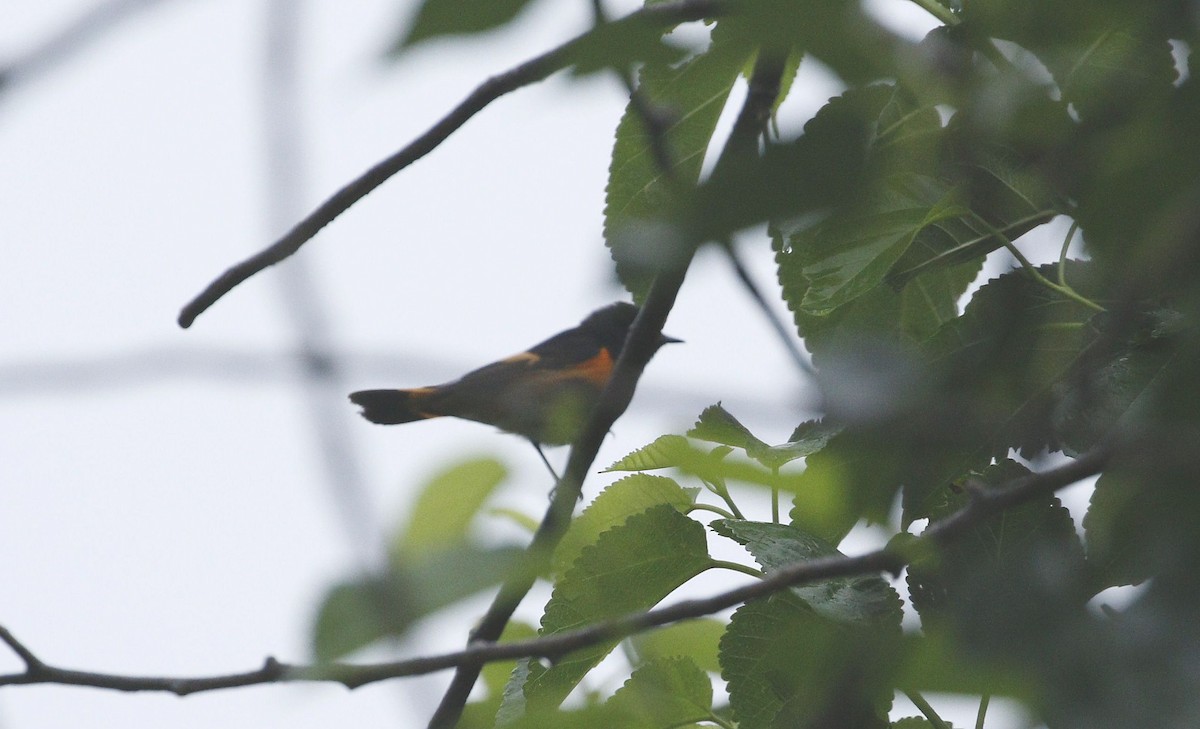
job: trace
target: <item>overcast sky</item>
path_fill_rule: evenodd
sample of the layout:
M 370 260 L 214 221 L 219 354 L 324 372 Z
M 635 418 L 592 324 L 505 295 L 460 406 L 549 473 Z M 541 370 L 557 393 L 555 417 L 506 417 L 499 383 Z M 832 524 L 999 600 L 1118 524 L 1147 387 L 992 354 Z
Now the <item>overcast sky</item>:
M 367 197 L 288 262 L 246 282 L 184 332 L 174 322 L 180 306 L 225 268 L 259 249 L 337 188 L 420 133 L 488 76 L 569 38 L 588 22 L 588 3 L 540 2 L 515 27 L 484 39 L 430 43 L 395 63 L 382 57 L 411 8 L 391 0 L 300 2 L 298 109 L 271 117 L 265 72 L 269 3 L 240 0 L 141 0 L 127 18 L 74 52 L 18 78 L 0 93 L 0 485 L 0 621 L 49 662 L 103 671 L 190 675 L 248 670 L 268 656 L 304 662 L 315 604 L 327 586 L 378 556 L 380 535 L 400 522 L 420 481 L 458 455 L 495 453 L 515 475 L 496 503 L 541 514 L 548 484 L 536 455 L 521 441 L 476 424 L 446 420 L 385 429 L 359 419 L 344 394 L 363 387 L 428 385 L 531 345 L 625 294 L 611 279 L 600 231 L 608 157 L 624 98 L 613 78 L 555 79 L 501 99 L 426 158 Z M 783 441 L 812 404 L 804 381 L 718 256 L 704 253 L 690 275 L 666 330 L 687 343 L 665 349 L 652 361 L 631 413 L 618 423 L 597 463 L 604 465 L 664 432 L 683 432 L 705 406 L 719 401 L 767 441 Z M 52 687 L 0 691 L 0 729 L 61 726 L 214 727 L 403 726 L 429 717 L 445 675 L 347 691 L 336 686 L 268 686 L 180 698 Z M 23 58 L 100 0 L 10 2 L 0 32 L 0 65 Z M 482 603 L 430 622 L 398 650 L 405 655 L 460 646 Z M 792 134 L 839 86 L 815 64 L 805 64 L 782 123 Z M 337 352 L 341 381 L 307 386 L 294 357 L 304 323 L 307 340 Z M 767 292 L 775 291 L 767 241 L 751 233 L 740 248 Z M 878 1 L 917 37 L 933 23 L 904 0 Z M 296 143 L 286 186 L 270 172 L 270 139 Z M 20 662 L 0 649 L 0 671 L 20 670 Z M 589 499 L 607 480 L 594 476 L 584 489 Z M 541 604 L 531 596 L 525 613 L 535 620 Z

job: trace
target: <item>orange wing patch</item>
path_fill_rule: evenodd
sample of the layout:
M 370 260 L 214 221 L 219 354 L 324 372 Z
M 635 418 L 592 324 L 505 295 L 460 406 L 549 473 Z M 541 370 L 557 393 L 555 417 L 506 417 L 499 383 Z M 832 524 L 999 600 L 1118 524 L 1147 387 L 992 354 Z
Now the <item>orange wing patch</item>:
M 601 348 L 595 356 L 556 374 L 555 379 L 572 380 L 581 379 L 593 384 L 599 388 L 603 388 L 611 376 L 614 363 L 610 353 L 606 348 Z

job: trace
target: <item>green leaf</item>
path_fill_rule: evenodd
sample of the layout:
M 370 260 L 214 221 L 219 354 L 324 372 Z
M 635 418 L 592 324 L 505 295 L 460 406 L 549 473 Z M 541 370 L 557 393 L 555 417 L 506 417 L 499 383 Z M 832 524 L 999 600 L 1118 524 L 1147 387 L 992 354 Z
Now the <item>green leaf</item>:
M 1109 586 L 1141 583 L 1150 576 L 1149 562 L 1141 559 L 1145 555 L 1144 547 L 1138 543 L 1138 535 L 1154 530 L 1154 520 L 1145 518 L 1164 506 L 1154 492 L 1144 488 L 1120 472 L 1104 473 L 1098 480 L 1090 498 L 1089 507 L 1083 522 L 1086 537 L 1087 559 L 1098 589 Z M 1148 509 L 1145 501 L 1152 499 L 1160 502 Z
M 669 505 L 680 511 L 686 510 L 695 500 L 672 479 L 643 474 L 633 474 L 608 485 L 572 523 L 556 549 L 553 560 L 553 572 L 558 575 L 564 575 L 577 560 L 586 548 L 596 543 L 602 534 L 624 523 L 631 517 L 659 505 Z
M 528 4 L 529 0 L 423 0 L 409 29 L 392 47 L 391 54 L 397 54 L 418 43 L 439 37 L 480 33 L 497 28 L 514 20 Z
M 537 519 L 517 509 L 505 507 L 495 507 L 489 508 L 486 512 L 489 516 L 493 516 L 507 520 L 519 527 L 530 534 L 535 534 L 539 524 Z
M 979 290 L 965 311 L 917 349 L 887 348 L 879 341 L 851 343 L 826 351 L 821 382 L 842 381 L 861 402 L 857 422 L 830 440 L 826 447 L 807 458 L 805 471 L 797 480 L 792 521 L 836 544 L 859 519 L 887 520 L 896 490 L 903 490 L 903 525 L 931 515 L 954 482 L 1014 448 L 1028 456 L 1062 447 L 1066 397 L 1072 391 L 1070 383 L 1094 361 L 1094 311 L 1034 281 L 1026 272 L 1017 270 L 993 280 Z M 1068 261 L 1065 279 L 1081 293 L 1094 299 L 1100 290 L 1093 265 Z M 1039 268 L 1044 276 L 1057 277 L 1054 265 Z M 826 388 L 827 404 L 837 404 L 836 391 Z M 848 409 L 838 417 L 845 422 L 855 413 Z
M 313 655 L 318 662 L 331 661 L 373 643 L 383 637 L 392 634 L 386 596 L 381 593 L 373 583 L 341 583 L 328 591 L 322 601 L 313 631 Z
M 888 285 L 877 286 L 863 293 L 848 303 L 820 316 L 809 315 L 798 308 L 806 290 L 807 282 L 800 273 L 801 262 L 789 253 L 792 249 L 786 245 L 776 230 L 775 241 L 780 281 L 797 299 L 789 299 L 797 328 L 819 367 L 826 353 L 848 341 L 883 340 L 922 342 L 958 315 L 957 301 L 980 270 L 982 259 L 961 264 L 952 268 L 929 271 L 897 290 Z
M 1012 665 L 1000 665 L 990 662 L 987 656 L 970 652 L 959 634 L 952 630 L 941 629 L 936 626 L 924 626 L 920 632 L 907 633 L 903 639 L 904 657 L 897 679 L 898 685 L 924 692 L 1004 695 L 1028 701 L 1038 695 L 1037 682 L 1026 672 L 1014 669 Z
M 1162 434 L 1168 444 L 1155 444 L 1150 440 L 1116 462 L 1098 478 L 1083 522 L 1092 592 L 1114 585 L 1137 584 L 1151 578 L 1183 574 L 1190 580 L 1196 575 L 1200 540 L 1195 526 L 1200 510 L 1200 492 L 1197 488 L 1195 444 L 1200 443 L 1200 428 L 1195 421 L 1197 370 L 1194 351 L 1184 362 L 1172 363 L 1165 387 L 1159 391 L 1155 408 L 1158 417 L 1149 419 L 1150 432 Z M 1178 408 L 1182 416 L 1160 421 L 1163 411 Z
M 902 614 L 900 597 L 884 580 L 875 575 L 831 579 L 792 587 L 791 591 L 819 615 L 834 621 L 874 626 L 899 631 Z M 789 565 L 823 557 L 842 556 L 835 546 L 793 525 L 723 519 L 710 522 L 710 527 L 717 533 L 732 539 L 746 547 L 767 574 Z
M 919 447 L 910 442 L 914 433 L 885 428 L 881 429 L 850 429 L 832 438 L 826 447 L 806 458 L 805 470 L 797 479 L 793 491 L 793 506 L 789 513 L 793 525 L 832 544 L 838 544 L 861 518 L 882 523 L 887 521 L 898 490 L 910 483 L 944 482 L 961 474 L 965 463 L 956 451 L 948 448 L 946 452 L 923 444 Z
M 840 426 L 814 421 L 803 423 L 795 429 L 788 443 L 776 446 L 770 446 L 756 437 L 718 402 L 702 411 L 698 421 L 688 433 L 690 437 L 723 444 L 745 450 L 749 456 L 771 469 L 777 469 L 789 462 L 807 456 L 823 447 L 833 435 L 840 430 Z
M 768 445 L 756 437 L 718 402 L 702 411 L 697 422 L 686 434 L 690 437 L 728 445 L 748 451 L 770 449 Z
M 912 343 L 921 343 L 958 314 L 957 301 L 977 275 L 985 255 L 1004 243 L 988 226 L 1013 240 L 1053 217 L 1063 206 L 1042 173 L 991 141 L 974 139 L 972 130 L 957 117 L 944 129 L 934 109 L 916 103 L 909 94 L 888 84 L 855 89 L 829 103 L 810 124 L 818 130 L 831 119 L 852 115 L 875 121 L 876 134 L 869 140 L 868 159 L 876 181 L 866 193 L 829 216 L 776 220 L 771 227 L 780 282 L 799 331 L 819 365 L 827 351 L 849 341 L 885 338 Z
M 677 203 L 672 187 L 655 156 L 641 113 L 631 102 L 618 124 L 606 192 L 604 232 L 606 242 L 617 263 L 617 270 L 623 284 L 640 301 L 655 271 L 680 253 L 662 236 L 664 215 Z M 718 28 L 707 51 L 677 65 L 650 63 L 641 69 L 638 85 L 646 105 L 667 117 L 666 140 L 672 154 L 674 179 L 684 188 L 697 182 L 705 155 L 730 91 L 742 68 L 756 49 L 751 45 L 723 37 Z
M 1064 443 L 1055 421 L 1062 421 L 1062 399 L 1069 390 L 1069 383 L 1090 364 L 1097 332 L 1091 322 L 1096 312 L 1036 282 L 1025 271 L 1017 270 L 988 282 L 974 296 L 961 317 L 948 324 L 923 346 L 926 365 L 935 374 L 923 410 L 915 408 L 905 427 L 918 434 L 924 433 L 929 453 L 925 460 L 935 466 L 905 473 L 902 468 L 891 475 L 904 485 L 904 524 L 929 516 L 931 504 L 956 478 L 974 469 L 982 469 L 992 457 L 1002 458 L 1013 448 L 1029 458 L 1045 449 L 1060 450 Z M 1065 269 L 1066 279 L 1080 294 L 1096 299 L 1100 289 L 1094 264 L 1069 261 Z M 1043 276 L 1057 277 L 1056 266 L 1038 267 Z M 944 423 L 953 421 L 959 423 L 949 433 Z
M 867 178 L 864 156 L 865 145 L 870 138 L 872 124 L 851 114 L 818 125 L 817 133 L 807 133 L 794 141 L 768 145 L 761 156 L 735 155 L 725 164 L 714 169 L 712 176 L 701 184 L 690 197 L 684 222 L 676 221 L 673 235 L 683 236 L 681 244 L 695 245 L 710 240 L 723 240 L 738 232 L 772 221 L 817 220 L 859 198 Z
M 630 637 L 627 642 L 631 663 L 639 665 L 653 661 L 672 658 L 686 658 L 703 670 L 716 673 L 720 671 L 718 660 L 718 646 L 725 629 L 724 622 L 709 618 L 698 618 L 674 624 Z
M 791 491 L 795 488 L 796 475 L 778 474 L 765 469 L 758 463 L 727 457 L 732 449 L 724 445 L 712 450 L 701 448 L 682 436 L 667 435 L 660 437 L 649 445 L 635 451 L 610 466 L 606 471 L 648 470 L 672 467 L 710 483 L 732 480 L 763 486 L 776 486 L 782 490 Z M 790 444 L 769 450 L 767 455 L 777 458 L 790 456 Z M 794 447 L 801 450 L 806 446 L 798 444 Z
M 483 684 L 487 689 L 487 696 L 483 699 L 470 702 L 464 708 L 463 714 L 457 725 L 458 729 L 490 729 L 495 726 L 497 714 L 501 706 L 510 675 L 517 669 L 517 661 L 495 661 L 484 665 L 481 670 L 481 677 Z M 498 643 L 504 643 L 530 639 L 536 636 L 536 629 L 525 623 L 518 621 L 510 621 L 506 627 Z
M 1042 591 L 1060 592 L 1056 601 L 1082 599 L 1083 552 L 1070 515 L 1055 496 L 1046 496 L 1005 510 L 977 524 L 968 534 L 940 547 L 937 558 L 912 564 L 908 571 L 909 595 L 923 622 L 932 625 L 947 618 L 975 620 L 982 600 L 991 599 L 986 611 L 992 615 L 1002 614 L 1001 623 L 1024 639 L 1032 639 L 1053 628 L 1051 602 L 1038 614 Z M 983 487 L 997 488 L 1029 474 L 1028 469 L 1009 459 L 988 468 L 975 479 Z M 964 490 L 947 493 L 943 502 L 931 511 L 931 519 L 942 519 L 963 509 L 971 499 Z M 1021 583 L 1016 576 L 1029 569 L 1053 570 L 1053 575 L 1046 577 L 1054 584 Z M 998 636 L 1001 624 L 987 629 Z
M 896 663 L 891 640 L 872 630 L 864 630 L 822 618 L 789 591 L 745 604 L 735 612 L 720 646 L 720 658 L 734 716 L 740 729 L 765 729 L 774 727 L 825 726 L 886 727 L 893 689 L 890 677 Z
M 790 437 L 788 443 L 776 448 L 787 448 L 799 453 L 803 456 L 807 456 L 820 450 L 826 446 L 830 439 L 843 430 L 842 426 L 826 421 L 805 421 L 796 427 Z
M 542 709 L 523 714 L 506 723 L 502 722 L 496 724 L 497 729 L 611 729 L 615 726 L 622 726 L 617 722 L 621 719 L 613 710 L 604 705 L 587 705 L 582 708 L 570 710 Z M 641 729 L 639 726 L 632 729 Z
M 603 533 L 594 545 L 584 549 L 572 567 L 557 582 L 542 619 L 541 635 L 551 635 L 587 626 L 601 620 L 652 607 L 675 589 L 710 566 L 704 527 L 699 523 L 683 515 L 671 504 L 661 504 L 631 517 L 622 524 Z M 575 651 L 525 683 L 524 695 L 529 705 L 536 708 L 558 705 L 586 674 L 616 645 L 616 640 Z
M 476 458 L 456 464 L 435 475 L 422 489 L 407 525 L 394 541 L 391 557 L 392 561 L 401 562 L 435 551 L 456 546 L 463 542 L 470 524 L 488 497 L 508 476 L 507 468 L 500 461 L 490 458 Z
M 519 563 L 522 550 L 514 548 L 487 549 L 465 544 L 451 548 L 425 553 L 394 565 L 385 575 L 362 578 L 337 585 L 328 592 L 320 605 L 313 633 L 313 652 L 318 661 L 333 660 L 387 637 L 397 637 L 405 634 L 418 619 L 502 581 L 510 569 Z
M 1107 61 L 1078 87 L 1085 92 L 1081 101 L 1071 106 L 1083 119 L 1063 153 L 1075 172 L 1068 180 L 1070 193 L 1077 202 L 1075 218 L 1080 224 L 1090 255 L 1116 278 L 1138 277 L 1140 297 L 1173 296 L 1195 290 L 1194 249 L 1163 229 L 1163 222 L 1181 214 L 1173 190 L 1192 189 L 1200 175 L 1200 101 L 1194 91 L 1198 57 L 1189 53 L 1189 76 L 1176 87 L 1170 39 L 1180 39 L 1179 28 L 1195 26 L 1177 10 L 1174 17 L 1164 17 L 1173 3 L 1157 2 L 1124 6 L 1118 23 L 1101 23 L 1069 51 L 1083 53 L 1110 31 L 1137 39 L 1127 51 L 1118 49 L 1116 66 Z M 1057 76 L 1066 65 L 1053 64 Z M 1138 26 L 1158 25 L 1145 31 Z
M 800 48 L 792 48 L 784 60 L 783 69 L 780 80 L 778 95 L 771 111 L 772 121 L 776 120 L 780 108 L 790 93 L 799 70 L 804 54 Z M 751 76 L 752 66 L 748 66 L 745 73 L 747 78 Z
M 943 323 L 957 315 L 957 301 L 978 270 L 978 260 L 947 269 L 939 267 L 916 281 L 897 287 L 880 285 L 893 269 L 908 269 L 971 236 L 956 182 L 940 180 L 937 147 L 943 132 L 937 112 L 914 102 L 909 95 L 891 85 L 883 84 L 854 89 L 830 101 L 805 127 L 805 137 L 816 143 L 850 123 L 865 124 L 872 134 L 866 141 L 869 159 L 877 180 L 873 191 L 858 195 L 828 217 L 810 216 L 776 220 L 770 225 L 780 284 L 809 350 L 818 356 L 831 343 L 854 333 L 882 332 L 919 341 L 929 336 Z
M 1158 309 L 1145 314 L 1137 326 L 1129 327 L 1123 323 L 1122 328 L 1132 329 L 1133 335 L 1114 340 L 1099 329 L 1100 340 L 1111 344 L 1103 351 L 1090 347 L 1088 354 L 1092 366 L 1057 386 L 1053 423 L 1056 438 L 1068 455 L 1074 456 L 1089 449 L 1120 424 L 1131 430 L 1145 419 L 1150 405 L 1148 401 L 1159 376 L 1178 354 L 1177 344 L 1184 317 L 1176 311 Z
M 678 467 L 683 463 L 708 456 L 698 450 L 683 436 L 669 434 L 658 437 L 650 444 L 636 450 L 608 466 L 603 472 L 656 470 L 671 467 Z
M 497 729 L 513 727 L 526 716 L 527 706 L 524 691 L 531 677 L 545 671 L 544 665 L 531 658 L 518 659 L 504 688 L 501 705 L 497 712 L 496 719 L 496 725 Z
M 890 725 L 892 729 L 934 729 L 934 725 L 927 719 L 923 717 L 906 717 L 892 722 Z
M 954 385 L 943 392 L 948 399 L 962 398 L 963 407 L 969 407 L 975 421 L 984 427 L 991 439 L 990 454 L 1004 456 L 1011 446 L 1026 455 L 1059 447 L 1059 440 L 1053 429 L 1053 413 L 1058 393 L 1054 388 L 1074 371 L 1097 332 L 1089 323 L 1096 312 L 1040 284 L 1019 269 L 988 282 L 974 296 L 961 317 L 944 327 L 926 346 L 930 365 L 942 370 Z M 1097 300 L 1100 289 L 1093 265 L 1069 260 L 1065 279 L 1081 294 Z M 1057 277 L 1057 266 L 1047 265 L 1037 268 L 1045 277 Z
M 1039 54 L 1058 83 L 1063 98 L 1071 103 L 1083 119 L 1092 120 L 1130 113 L 1122 106 L 1142 104 L 1169 94 L 1177 75 L 1167 34 L 1156 37 L 1146 34 L 1140 26 L 1142 22 L 1135 12 L 1132 22 L 1122 25 L 1093 26 L 1087 36 L 1079 38 L 1078 44 L 1064 44 L 1039 48 Z
M 962 215 L 946 217 L 921 231 L 908 252 L 887 275 L 885 282 L 899 291 L 922 274 L 982 261 L 983 257 L 1002 246 L 1005 239 L 1015 241 L 1029 231 L 1065 211 L 1066 207 L 1039 169 L 1021 161 L 1012 151 L 985 139 L 977 139 L 957 115 L 941 136 L 943 145 L 955 151 L 936 173 L 940 184 L 953 187 L 962 205 Z M 1005 237 L 1001 238 L 994 235 L 989 225 Z
M 637 18 L 627 18 L 606 23 L 594 29 L 571 49 L 572 72 L 576 75 L 584 75 L 615 68 L 623 71 L 637 64 L 667 66 L 676 63 L 686 54 L 685 50 L 665 41 L 662 27 L 643 22 Z
M 656 728 L 673 727 L 708 719 L 712 713 L 712 685 L 708 674 L 685 657 L 652 661 L 638 668 L 624 684 L 606 703 L 614 711 L 616 720 L 611 726 Z
M 837 216 L 813 227 L 794 230 L 788 236 L 788 246 L 799 255 L 800 274 L 808 284 L 799 303 L 799 311 L 810 316 L 826 315 L 876 287 L 924 230 L 941 222 L 965 217 L 968 213 L 956 191 L 933 179 L 914 175 L 892 178 L 868 210 L 855 210 L 844 216 Z

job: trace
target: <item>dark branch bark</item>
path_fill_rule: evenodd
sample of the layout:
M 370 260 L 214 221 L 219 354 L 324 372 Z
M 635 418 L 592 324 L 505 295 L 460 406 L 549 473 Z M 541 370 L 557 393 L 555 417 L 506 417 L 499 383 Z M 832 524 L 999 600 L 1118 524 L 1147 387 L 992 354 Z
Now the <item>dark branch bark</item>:
M 471 643 L 497 640 L 537 575 L 546 566 L 569 523 L 585 477 L 595 459 L 604 438 L 617 418 L 627 409 L 643 369 L 658 348 L 660 336 L 695 252 L 694 246 L 682 258 L 657 274 L 629 334 L 621 355 L 582 436 L 572 446 L 566 471 L 555 488 L 553 500 L 528 551 L 530 567 L 523 575 L 504 585 L 478 628 L 471 636 Z M 778 68 L 759 59 L 751 81 L 752 92 L 747 96 L 728 142 L 717 162 L 718 169 L 735 157 L 758 153 L 756 142 L 778 92 Z M 638 91 L 629 73 L 616 68 L 629 92 L 631 104 L 647 128 L 648 143 L 666 182 L 677 196 L 684 197 L 691 192 L 677 176 L 674 156 L 662 117 Z M 431 729 L 454 729 L 481 670 L 480 665 L 460 665 L 427 727 Z M 596 28 L 606 24 L 601 5 L 595 4 Z
M 562 45 L 483 82 L 462 102 L 417 139 L 370 169 L 333 195 L 272 245 L 229 269 L 211 283 L 182 309 L 177 321 L 181 327 L 188 328 L 199 315 L 232 289 L 255 274 L 288 258 L 328 224 L 388 179 L 432 151 L 477 113 L 505 94 L 540 81 L 569 66 L 574 51 L 589 39 L 590 33 L 585 33 Z M 718 4 L 715 0 L 681 0 L 673 3 L 658 4 L 636 11 L 616 23 L 646 23 L 667 27 L 712 16 L 717 12 Z
M 426 674 L 446 669 L 528 657 L 556 659 L 587 646 L 618 639 L 657 627 L 712 614 L 794 586 L 826 579 L 883 572 L 896 573 L 926 551 L 963 537 L 970 529 L 996 513 L 1050 493 L 1102 471 L 1112 456 L 1112 447 L 1101 446 L 1071 462 L 1047 471 L 1028 475 L 994 489 L 980 491 L 963 510 L 931 526 L 903 551 L 887 548 L 852 557 L 836 556 L 796 563 L 773 572 L 756 582 L 702 599 L 689 600 L 551 636 L 503 644 L 479 642 L 457 652 L 377 664 L 290 665 L 268 658 L 260 669 L 242 673 L 196 678 L 141 677 L 63 669 L 46 663 L 2 626 L 0 639 L 24 662 L 25 672 L 0 676 L 0 685 L 54 684 L 80 686 L 123 691 L 161 691 L 180 695 L 254 685 L 304 681 L 336 682 L 351 688 L 389 679 Z

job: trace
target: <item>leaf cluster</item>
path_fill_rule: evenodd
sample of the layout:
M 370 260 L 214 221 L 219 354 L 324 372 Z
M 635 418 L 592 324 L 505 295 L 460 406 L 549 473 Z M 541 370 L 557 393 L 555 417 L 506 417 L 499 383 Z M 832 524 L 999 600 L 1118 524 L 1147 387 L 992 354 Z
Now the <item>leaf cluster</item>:
M 856 525 L 880 524 L 900 550 L 924 525 L 945 522 L 977 499 L 1047 464 L 1106 446 L 1118 454 L 1095 484 L 1085 516 L 1078 522 L 1054 494 L 1044 494 L 993 516 L 918 558 L 905 576 L 906 598 L 878 574 L 808 583 L 742 605 L 730 617 L 683 623 L 625 642 L 623 684 L 607 683 L 596 669 L 620 644 L 604 641 L 549 662 L 531 659 L 488 670 L 488 695 L 469 706 L 463 726 L 540 727 L 945 727 L 922 691 L 1011 696 L 1050 727 L 1194 726 L 1200 705 L 1186 669 L 1200 653 L 1194 625 L 1200 617 L 1199 461 L 1200 315 L 1200 97 L 1196 77 L 1197 15 L 1183 0 L 920 1 L 944 25 L 914 43 L 881 26 L 857 1 L 713 3 L 706 46 L 686 49 L 634 22 L 597 32 L 574 62 L 579 73 L 635 65 L 638 94 L 617 126 L 604 208 L 605 240 L 621 283 L 639 300 L 657 273 L 743 231 L 767 230 L 758 251 L 774 259 L 781 296 L 817 370 L 824 415 L 772 446 L 716 404 L 686 433 L 665 435 L 610 466 L 617 478 L 571 524 L 543 578 L 553 589 L 535 633 L 547 637 L 655 606 L 706 571 L 725 568 L 755 578 L 795 563 L 836 556 Z M 479 461 L 430 486 L 383 576 L 350 581 L 331 591 L 317 624 L 317 655 L 334 657 L 410 628 L 414 620 L 497 581 L 513 550 L 475 545 L 466 527 L 501 475 Z M 776 63 L 784 96 L 799 63 L 823 62 L 845 85 L 794 137 L 765 139 L 761 149 L 702 174 L 728 100 L 742 76 L 764 58 Z M 476 13 L 427 0 L 397 49 L 507 23 L 526 3 L 498 3 Z M 895 694 L 915 696 L 925 718 L 891 719 Z M 1127 604 L 1106 607 L 1104 589 L 1144 584 Z M 1015 265 L 981 282 L 986 259 L 999 250 Z M 1046 248 L 1047 222 L 1069 219 L 1072 234 Z M 756 565 L 718 560 L 718 544 L 743 549 Z M 753 513 L 764 497 L 774 501 L 771 521 Z M 792 507 L 780 517 L 776 499 L 787 494 Z M 665 143 L 673 165 L 662 167 L 659 142 Z

